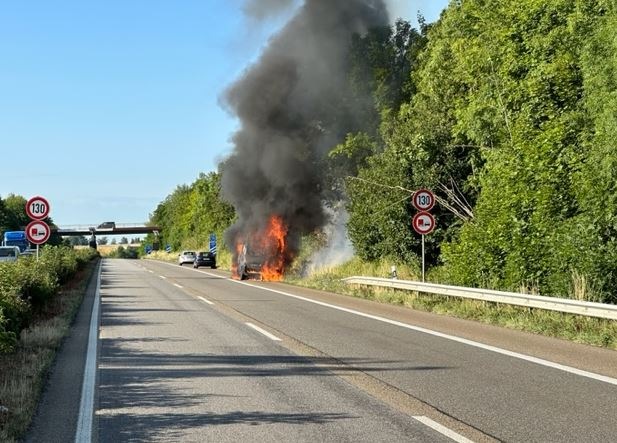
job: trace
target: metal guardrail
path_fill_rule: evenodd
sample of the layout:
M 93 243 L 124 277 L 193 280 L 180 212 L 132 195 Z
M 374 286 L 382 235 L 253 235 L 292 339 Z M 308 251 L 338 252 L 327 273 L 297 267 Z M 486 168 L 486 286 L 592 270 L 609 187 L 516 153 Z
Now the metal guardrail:
M 343 279 L 346 283 L 362 285 L 401 289 L 426 293 L 465 298 L 543 309 L 586 316 L 617 320 L 617 305 L 574 300 L 555 297 L 540 296 L 509 292 L 426 283 L 393 279 L 355 276 Z

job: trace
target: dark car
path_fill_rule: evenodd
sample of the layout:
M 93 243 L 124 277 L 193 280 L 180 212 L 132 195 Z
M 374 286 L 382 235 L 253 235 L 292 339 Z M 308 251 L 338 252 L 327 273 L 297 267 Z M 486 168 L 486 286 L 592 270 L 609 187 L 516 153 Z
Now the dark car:
M 198 268 L 201 266 L 208 266 L 215 270 L 216 266 L 216 256 L 211 252 L 198 252 L 193 263 L 193 268 Z
M 116 226 L 115 223 L 116 222 L 104 222 L 100 224 L 99 224 L 96 229 L 99 230 L 114 230 Z

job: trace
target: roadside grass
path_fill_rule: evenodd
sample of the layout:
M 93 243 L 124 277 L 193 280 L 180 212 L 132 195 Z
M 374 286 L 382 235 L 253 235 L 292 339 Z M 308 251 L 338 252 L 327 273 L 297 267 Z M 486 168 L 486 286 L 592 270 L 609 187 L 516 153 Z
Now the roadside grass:
M 520 307 L 502 304 L 400 290 L 346 284 L 341 279 L 354 275 L 389 277 L 390 265 L 386 262 L 365 264 L 355 257 L 349 262 L 339 266 L 321 269 L 305 277 L 294 275 L 286 276 L 286 282 L 300 286 L 397 305 L 408 307 L 413 309 L 477 321 L 509 328 L 617 350 L 617 321 L 582 316 L 531 308 Z M 414 267 L 403 266 L 397 266 L 398 279 L 419 280 Z
M 0 410 L 0 442 L 15 442 L 24 436 L 35 412 L 43 386 L 58 349 L 69 330 L 84 297 L 88 283 L 98 261 L 93 259 L 68 283 L 61 288 L 60 292 L 47 303 L 42 311 L 35 314 L 32 326 L 22 331 L 20 339 L 14 352 L 0 356 L 0 403 L 5 409 Z

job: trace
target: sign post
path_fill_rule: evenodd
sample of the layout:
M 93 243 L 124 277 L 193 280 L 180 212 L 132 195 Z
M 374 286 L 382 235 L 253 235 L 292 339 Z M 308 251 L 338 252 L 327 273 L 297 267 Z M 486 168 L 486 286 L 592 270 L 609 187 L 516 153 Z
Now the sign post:
M 217 245 L 216 234 L 212 233 L 211 233 L 209 237 L 209 252 L 210 252 L 215 255 L 216 255 L 217 251 Z
M 425 282 L 425 235 L 430 234 L 435 229 L 436 223 L 434 216 L 427 211 L 433 208 L 435 202 L 435 198 L 432 192 L 426 189 L 422 189 L 415 192 L 413 198 L 413 206 L 420 211 L 413 216 L 412 224 L 415 231 L 421 235 L 422 271 L 422 282 Z
M 49 202 L 44 197 L 36 196 L 31 198 L 27 201 L 25 210 L 28 216 L 32 221 L 26 226 L 26 236 L 29 242 L 35 244 L 37 253 L 36 256 L 38 262 L 39 256 L 39 245 L 48 241 L 51 234 L 51 229 L 43 220 L 49 215 L 50 209 Z
M 421 235 L 422 251 L 422 281 L 424 284 L 425 280 L 425 235 L 423 234 Z

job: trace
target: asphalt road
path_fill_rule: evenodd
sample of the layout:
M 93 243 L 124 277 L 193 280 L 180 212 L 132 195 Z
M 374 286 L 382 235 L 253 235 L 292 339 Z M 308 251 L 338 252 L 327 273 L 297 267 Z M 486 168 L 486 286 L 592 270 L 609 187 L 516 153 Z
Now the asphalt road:
M 225 272 L 190 268 L 151 261 L 105 260 L 102 265 L 99 344 L 94 409 L 93 440 L 103 442 L 136 441 L 438 441 L 587 442 L 617 441 L 617 352 L 352 298 L 275 283 L 232 281 Z

